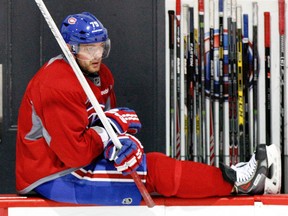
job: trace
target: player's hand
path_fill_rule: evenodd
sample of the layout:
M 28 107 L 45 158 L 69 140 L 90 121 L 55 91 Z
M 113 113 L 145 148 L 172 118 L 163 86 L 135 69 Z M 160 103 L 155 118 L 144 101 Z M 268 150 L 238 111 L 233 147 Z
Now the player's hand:
M 140 130 L 142 126 L 138 117 L 135 111 L 131 109 L 124 107 L 118 107 L 120 108 L 115 108 L 104 112 L 108 120 L 116 132 L 116 133 L 120 134 L 124 134 L 127 132 L 131 134 L 135 134 Z M 96 120 L 96 125 L 100 123 L 100 119 L 98 117 Z
M 109 160 L 112 161 L 114 160 L 114 164 L 117 170 L 121 172 L 125 175 L 129 174 L 137 169 L 141 163 L 143 158 L 143 153 L 144 153 L 142 144 L 140 142 L 137 138 L 129 134 L 124 134 L 126 135 L 120 135 L 118 136 L 119 140 L 122 145 L 122 149 L 117 149 L 112 142 L 112 140 L 110 140 L 104 150 L 104 157 Z

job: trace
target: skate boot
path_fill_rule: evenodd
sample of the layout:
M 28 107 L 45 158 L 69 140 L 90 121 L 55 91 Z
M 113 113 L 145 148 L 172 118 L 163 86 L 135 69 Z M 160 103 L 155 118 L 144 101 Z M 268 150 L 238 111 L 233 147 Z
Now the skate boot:
M 276 145 L 273 144 L 267 147 L 264 143 L 257 146 L 255 154 L 253 154 L 249 162 L 242 162 L 237 164 L 230 167 L 223 164 L 220 165 L 224 179 L 234 185 L 234 189 L 235 193 L 240 194 L 256 194 L 271 193 L 275 194 L 280 192 L 281 184 L 281 160 L 280 153 Z
M 274 144 L 269 145 L 271 146 L 267 146 L 267 153 L 269 172 L 267 177 L 265 181 L 265 187 L 264 194 L 279 194 L 281 191 L 281 178 L 282 180 L 281 171 L 281 153 L 279 147 Z

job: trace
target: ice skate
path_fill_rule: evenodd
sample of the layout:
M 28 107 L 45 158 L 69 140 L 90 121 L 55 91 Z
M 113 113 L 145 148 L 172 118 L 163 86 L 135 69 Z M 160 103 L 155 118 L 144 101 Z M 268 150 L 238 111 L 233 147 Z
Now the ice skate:
M 240 194 L 275 194 L 280 192 L 281 186 L 281 161 L 280 152 L 275 144 L 268 146 L 261 144 L 257 146 L 255 154 L 253 154 L 249 162 L 242 162 L 237 164 L 230 167 L 223 164 L 220 165 L 224 179 L 230 183 L 234 184 L 235 193 Z

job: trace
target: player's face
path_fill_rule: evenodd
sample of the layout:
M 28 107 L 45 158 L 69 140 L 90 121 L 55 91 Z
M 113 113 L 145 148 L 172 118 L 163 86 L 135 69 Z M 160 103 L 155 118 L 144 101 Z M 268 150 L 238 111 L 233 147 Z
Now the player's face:
M 104 47 L 103 43 L 95 43 L 91 44 L 80 44 L 78 53 L 76 56 L 79 65 L 82 69 L 83 70 L 89 73 L 94 73 L 99 71 L 103 53 L 104 49 Z

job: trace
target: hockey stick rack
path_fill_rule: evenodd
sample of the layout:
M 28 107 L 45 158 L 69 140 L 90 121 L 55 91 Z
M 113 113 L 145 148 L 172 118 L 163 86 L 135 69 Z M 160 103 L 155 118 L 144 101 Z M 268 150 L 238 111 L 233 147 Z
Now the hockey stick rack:
M 284 0 L 272 0 L 268 3 L 264 0 L 199 0 L 195 1 L 187 0 L 165 0 L 166 42 L 166 154 L 180 160 L 191 160 L 205 163 L 219 167 L 220 162 L 230 165 L 243 161 L 248 161 L 253 153 L 257 144 L 275 144 L 281 149 L 282 163 L 282 191 L 288 194 L 288 124 L 287 120 L 288 102 L 287 62 L 286 58 L 288 54 L 287 43 L 287 24 L 285 15 L 288 7 Z M 174 13 L 174 20 L 170 15 Z

